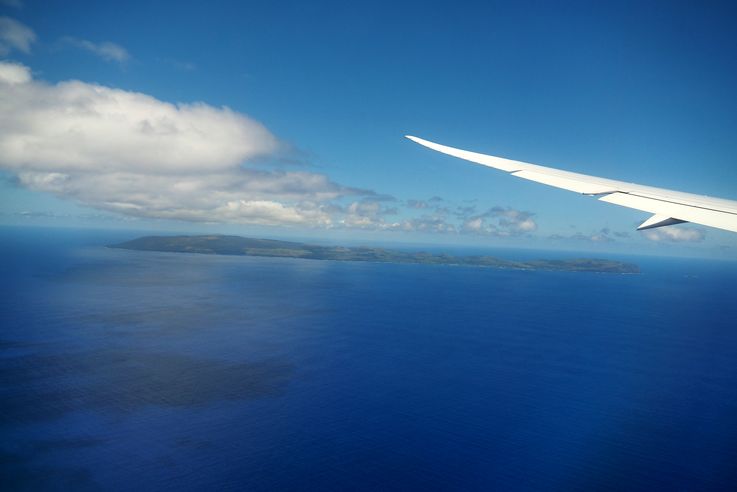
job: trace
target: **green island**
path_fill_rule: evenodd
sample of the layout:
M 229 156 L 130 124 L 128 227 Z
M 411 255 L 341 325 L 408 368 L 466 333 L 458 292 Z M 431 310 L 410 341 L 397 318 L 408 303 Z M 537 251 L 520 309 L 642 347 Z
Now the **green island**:
M 318 260 L 351 261 L 484 267 L 526 270 L 542 270 L 617 273 L 639 273 L 639 267 L 635 264 L 603 259 L 586 259 L 512 261 L 489 256 L 456 256 L 423 252 L 407 252 L 371 247 L 351 247 L 325 246 L 279 240 L 259 239 L 225 235 L 199 235 L 197 236 L 148 236 L 109 246 L 113 248 L 142 251 L 273 257 L 297 258 Z

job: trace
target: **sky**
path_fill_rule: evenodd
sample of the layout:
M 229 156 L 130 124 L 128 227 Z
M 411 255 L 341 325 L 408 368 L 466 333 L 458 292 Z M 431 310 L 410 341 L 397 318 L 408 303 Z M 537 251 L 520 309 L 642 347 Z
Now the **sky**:
M 737 200 L 737 9 L 733 2 L 275 2 L 36 2 L 32 0 L 0 0 L 0 224 L 222 233 L 357 243 L 401 243 L 554 249 L 737 259 L 737 238 L 729 232 L 689 224 L 638 232 L 634 229 L 649 215 L 523 180 L 427 150 L 403 138 L 407 133 L 456 147 L 598 176 Z

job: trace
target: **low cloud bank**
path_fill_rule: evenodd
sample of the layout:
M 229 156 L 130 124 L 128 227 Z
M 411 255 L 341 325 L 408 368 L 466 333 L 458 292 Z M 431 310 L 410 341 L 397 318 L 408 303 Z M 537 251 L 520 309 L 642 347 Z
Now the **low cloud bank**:
M 131 217 L 211 222 L 446 233 L 478 234 L 500 237 L 526 235 L 537 229 L 532 213 L 498 206 L 478 213 L 475 206 L 453 206 L 439 197 L 401 202 L 392 197 L 342 185 L 319 173 L 248 167 L 248 162 L 262 158 L 273 160 L 286 146 L 258 121 L 226 107 L 214 107 L 203 103 L 173 104 L 144 94 L 74 80 L 51 84 L 34 79 L 27 65 L 0 61 L 0 168 L 12 174 L 20 185 L 99 209 Z

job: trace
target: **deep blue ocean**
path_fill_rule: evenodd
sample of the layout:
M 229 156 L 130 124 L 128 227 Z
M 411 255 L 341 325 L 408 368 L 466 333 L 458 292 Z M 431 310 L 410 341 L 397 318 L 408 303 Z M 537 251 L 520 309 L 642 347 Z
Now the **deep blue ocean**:
M 4 490 L 340 490 L 737 490 L 737 263 L 686 259 L 628 258 L 641 266 L 642 275 L 512 271 L 477 268 L 172 254 L 108 249 L 103 245 L 137 237 L 133 232 L 0 228 L 0 487 Z

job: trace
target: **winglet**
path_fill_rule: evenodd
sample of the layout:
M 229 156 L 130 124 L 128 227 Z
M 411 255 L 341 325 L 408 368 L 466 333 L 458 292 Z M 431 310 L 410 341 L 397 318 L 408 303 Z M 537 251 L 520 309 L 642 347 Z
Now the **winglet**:
M 655 214 L 651 217 L 638 226 L 637 230 L 643 230 L 676 224 L 682 223 L 686 222 L 686 221 L 662 215 Z

